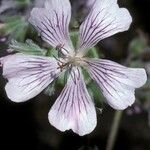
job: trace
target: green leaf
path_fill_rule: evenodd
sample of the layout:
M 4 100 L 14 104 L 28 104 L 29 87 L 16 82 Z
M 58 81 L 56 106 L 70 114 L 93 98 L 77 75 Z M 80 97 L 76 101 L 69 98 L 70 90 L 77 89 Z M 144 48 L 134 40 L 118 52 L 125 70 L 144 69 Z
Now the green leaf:
M 49 48 L 47 51 L 46 56 L 53 57 L 55 56 L 56 58 L 58 55 L 58 51 L 54 48 Z
M 102 101 L 104 98 L 101 92 L 99 87 L 97 86 L 95 82 L 91 81 L 92 82 L 88 83 L 87 88 L 89 92 L 91 97 L 93 97 L 91 98 L 96 101 L 94 102 L 99 105 L 100 103 L 102 106 Z
M 45 56 L 47 52 L 46 50 L 41 48 L 37 45 L 35 43 L 34 44 L 32 40 L 26 40 L 26 41 L 25 43 L 21 43 L 14 40 L 13 39 L 9 47 L 10 51 L 20 52 L 21 53 L 35 55 L 39 55 L 39 56 L 43 55 Z
M 88 57 L 97 58 L 99 58 L 99 53 L 97 51 L 96 47 L 94 47 L 90 49 L 88 53 Z
M 19 15 L 12 16 L 2 15 L 1 18 L 2 21 L 6 23 L 10 23 L 15 21 L 18 20 L 19 20 L 23 17 L 21 16 L 17 16 Z
M 101 102 L 102 104 L 102 101 L 103 97 L 101 92 L 99 88 L 96 84 L 95 81 L 94 83 L 90 76 L 88 72 L 83 68 L 82 67 L 82 71 L 86 85 L 87 85 L 87 90 L 88 88 L 89 93 L 93 100 L 96 100 L 94 101 L 98 103 Z
M 101 54 L 101 53 L 97 51 L 96 47 L 92 47 L 94 48 L 91 48 L 88 52 L 86 56 L 89 57 L 95 58 L 99 58 Z M 78 32 L 76 31 L 74 31 L 70 33 L 70 36 L 74 47 L 77 48 L 78 38 Z
M 69 76 L 69 71 L 71 70 L 66 70 L 64 71 L 60 74 L 60 75 L 57 80 L 57 83 L 61 85 L 61 86 L 65 85 Z
M 92 79 L 91 79 L 89 74 L 86 69 L 82 68 L 82 72 L 84 77 L 85 83 L 88 84 L 90 83 Z
M 77 46 L 78 38 L 78 32 L 76 31 L 72 32 L 71 31 L 70 35 L 73 45 L 76 49 Z
M 18 16 L 13 16 L 11 17 L 5 17 L 3 20 L 4 24 L 3 25 L 0 29 L 0 34 L 5 35 L 11 35 L 12 38 L 15 39 L 22 41 L 24 40 L 26 33 L 26 32 L 28 28 L 28 23 L 24 17 Z
M 24 7 L 30 4 L 31 2 L 31 0 L 14 0 L 16 1 L 16 5 L 19 7 Z

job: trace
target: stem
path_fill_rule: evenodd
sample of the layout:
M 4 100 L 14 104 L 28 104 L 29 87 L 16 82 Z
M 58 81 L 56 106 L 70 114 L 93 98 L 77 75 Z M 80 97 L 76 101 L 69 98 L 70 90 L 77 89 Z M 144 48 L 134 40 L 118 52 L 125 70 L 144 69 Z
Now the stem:
M 120 122 L 122 117 L 123 111 L 116 111 L 114 117 L 113 122 L 110 133 L 108 137 L 107 146 L 106 145 L 106 150 L 113 150 L 113 149 L 116 139 L 119 127 Z

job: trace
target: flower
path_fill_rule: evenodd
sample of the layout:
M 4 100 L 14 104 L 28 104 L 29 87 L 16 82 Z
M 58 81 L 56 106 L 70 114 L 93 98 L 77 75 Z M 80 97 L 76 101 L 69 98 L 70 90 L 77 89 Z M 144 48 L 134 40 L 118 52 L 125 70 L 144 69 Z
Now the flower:
M 36 96 L 64 71 L 69 70 L 69 75 L 68 80 L 63 90 L 50 110 L 48 117 L 51 124 L 59 130 L 64 131 L 71 129 L 81 136 L 88 134 L 93 131 L 97 123 L 96 112 L 93 101 L 90 97 L 85 84 L 81 70 L 83 66 L 89 73 L 91 77 L 97 84 L 101 88 L 102 92 L 105 97 L 108 104 L 115 109 L 122 110 L 133 104 L 135 100 L 135 96 L 134 94 L 135 88 L 139 88 L 145 84 L 147 77 L 144 69 L 138 69 L 128 68 L 112 61 L 103 59 L 87 58 L 85 56 L 89 49 L 103 39 L 108 37 L 116 33 L 128 30 L 131 23 L 132 19 L 127 9 L 118 7 L 117 0 L 96 0 L 91 9 L 90 13 L 80 27 L 79 32 L 79 37 L 78 46 L 75 50 L 69 36 L 69 32 L 68 28 L 71 16 L 71 8 L 69 0 L 46 0 L 44 8 L 34 8 L 31 13 L 31 16 L 28 21 L 38 30 L 43 40 L 49 43 L 53 47 L 57 49 L 62 55 L 58 59 L 49 57 L 18 54 L 11 55 L 1 58 L 1 63 L 3 67 L 3 76 L 8 79 L 5 89 L 8 97 L 15 102 L 21 102 L 26 101 Z

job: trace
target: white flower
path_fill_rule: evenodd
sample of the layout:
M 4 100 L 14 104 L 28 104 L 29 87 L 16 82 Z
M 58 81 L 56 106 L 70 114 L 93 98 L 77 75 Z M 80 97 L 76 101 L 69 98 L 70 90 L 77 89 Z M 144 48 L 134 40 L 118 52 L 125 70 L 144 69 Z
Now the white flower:
M 88 93 L 80 67 L 86 68 L 92 78 L 98 85 L 101 89 L 103 94 L 106 98 L 107 103 L 115 109 L 123 110 L 134 103 L 135 99 L 134 90 L 144 85 L 147 79 L 147 77 L 144 69 L 138 69 L 128 68 L 108 60 L 86 58 L 85 55 L 89 49 L 103 39 L 108 37 L 116 33 L 124 31 L 128 29 L 132 21 L 132 19 L 127 9 L 118 7 L 117 0 L 96 0 L 89 14 L 80 27 L 78 47 L 75 50 L 70 39 L 68 28 L 71 16 L 71 8 L 69 0 L 46 0 L 44 8 L 33 8 L 29 22 L 37 29 L 44 41 L 48 42 L 52 46 L 60 51 L 65 56 L 58 60 L 54 58 L 34 56 L 20 54 L 16 54 L 1 58 L 1 63 L 3 67 L 3 76 L 9 80 L 5 87 L 8 97 L 15 102 L 21 102 L 26 101 L 36 96 L 43 90 L 55 79 L 61 74 L 61 72 L 70 69 L 70 74 L 67 83 L 48 114 L 49 122 L 59 130 L 63 131 L 71 129 L 76 133 L 82 136 L 93 131 L 97 123 L 95 107 Z

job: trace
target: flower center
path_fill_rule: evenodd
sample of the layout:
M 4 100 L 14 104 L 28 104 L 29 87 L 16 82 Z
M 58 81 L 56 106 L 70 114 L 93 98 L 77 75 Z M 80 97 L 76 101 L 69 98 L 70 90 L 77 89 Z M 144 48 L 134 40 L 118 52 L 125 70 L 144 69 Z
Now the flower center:
M 57 50 L 63 54 L 62 56 L 64 55 L 64 57 L 59 57 L 57 60 L 58 60 L 58 67 L 59 65 L 58 70 L 59 68 L 62 72 L 65 68 L 69 67 L 68 68 L 76 66 L 80 66 L 84 65 L 84 59 L 82 55 L 78 55 L 80 54 L 75 52 L 76 51 L 72 52 L 71 50 L 71 52 L 64 48 L 64 44 L 60 44 L 56 47 L 56 51 Z
M 83 58 L 81 57 L 73 56 L 75 57 L 69 56 L 68 59 L 68 63 L 71 65 L 76 66 L 80 66 L 82 64 Z
M 59 67 L 57 68 L 61 69 L 62 72 L 63 70 L 64 69 L 67 67 L 70 67 L 68 68 L 75 66 L 79 66 L 83 65 L 83 58 L 82 57 L 72 56 L 68 56 L 68 57 L 64 59 L 59 61 L 58 63 Z

